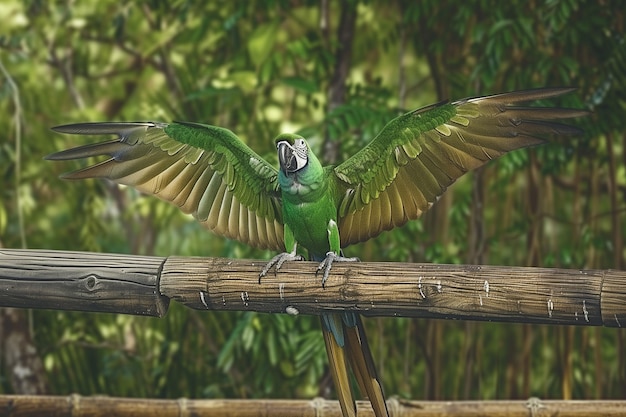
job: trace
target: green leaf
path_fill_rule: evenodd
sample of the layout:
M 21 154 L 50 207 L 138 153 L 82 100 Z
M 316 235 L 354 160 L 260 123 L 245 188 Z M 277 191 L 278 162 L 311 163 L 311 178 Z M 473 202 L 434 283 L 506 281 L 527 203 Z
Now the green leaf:
M 294 77 L 285 77 L 281 79 L 282 83 L 295 89 L 307 94 L 311 94 L 319 91 L 319 86 L 314 82 L 310 80 L 304 78 L 298 77 L 292 76 Z
M 248 51 L 251 59 L 255 66 L 255 67 L 259 68 L 262 64 L 274 50 L 276 40 L 279 26 L 279 20 L 274 20 L 274 21 L 258 26 L 250 36 L 248 43 Z

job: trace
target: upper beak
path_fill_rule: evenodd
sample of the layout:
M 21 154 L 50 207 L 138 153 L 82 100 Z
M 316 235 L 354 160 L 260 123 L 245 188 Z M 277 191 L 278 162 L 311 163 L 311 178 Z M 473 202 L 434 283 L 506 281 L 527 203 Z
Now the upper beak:
M 278 156 L 279 158 L 280 167 L 286 172 L 292 171 L 296 169 L 295 153 L 292 146 L 286 141 L 280 141 L 277 145 Z
M 277 148 L 281 169 L 285 174 L 294 173 L 305 167 L 308 161 L 307 151 L 307 147 L 301 147 L 299 148 L 285 140 L 277 141 Z

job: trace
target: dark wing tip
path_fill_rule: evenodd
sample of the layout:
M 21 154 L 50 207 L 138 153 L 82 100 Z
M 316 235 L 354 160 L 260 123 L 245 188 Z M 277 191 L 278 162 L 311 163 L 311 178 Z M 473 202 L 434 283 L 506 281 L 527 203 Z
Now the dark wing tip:
M 467 98 L 453 102 L 453 104 L 459 105 L 468 102 L 476 102 L 487 101 L 496 103 L 496 102 L 509 104 L 547 99 L 567 94 L 576 91 L 577 87 L 541 87 L 539 88 L 513 91 L 490 95 Z
M 55 152 L 44 156 L 43 159 L 46 160 L 58 161 L 59 160 L 66 160 L 63 157 L 58 155 L 61 152 Z
M 129 138 L 150 128 L 165 128 L 168 123 L 152 122 L 87 122 L 85 123 L 80 123 L 61 125 L 52 127 L 51 130 L 58 133 L 84 135 L 114 135 L 118 138 L 107 142 L 90 144 L 53 153 L 44 157 L 45 160 L 67 160 L 83 158 L 105 154 L 109 150 L 121 141 L 125 141 Z
M 59 133 L 91 135 L 104 135 L 108 134 L 123 135 L 126 131 L 141 127 L 147 128 L 150 127 L 163 127 L 167 126 L 167 123 L 154 122 L 88 122 L 84 123 L 78 123 L 62 125 L 51 127 L 51 130 Z
M 79 159 L 92 157 L 94 156 L 107 155 L 111 156 L 116 153 L 120 145 L 120 141 L 117 139 L 104 142 L 93 143 L 56 152 L 45 156 L 44 159 L 57 161 Z
M 491 96 L 492 97 L 500 97 L 508 99 L 513 102 L 519 102 L 532 101 L 556 97 L 576 91 L 577 87 L 542 87 L 531 89 L 521 90 L 498 94 Z

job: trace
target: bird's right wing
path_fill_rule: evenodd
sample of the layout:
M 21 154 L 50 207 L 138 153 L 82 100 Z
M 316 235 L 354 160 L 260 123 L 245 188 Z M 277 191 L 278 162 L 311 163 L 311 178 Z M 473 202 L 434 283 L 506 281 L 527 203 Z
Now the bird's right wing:
M 223 128 L 200 124 L 176 122 L 170 124 L 149 122 L 125 123 L 107 122 L 74 124 L 55 127 L 55 131 L 63 133 L 93 135 L 117 135 L 117 139 L 105 142 L 90 144 L 52 154 L 46 159 L 57 160 L 67 160 L 103 156 L 109 157 L 100 163 L 63 175 L 67 179 L 105 178 L 117 183 L 131 186 L 143 192 L 154 195 L 177 206 L 184 212 L 192 215 L 214 233 L 260 248 L 284 250 L 281 203 L 279 194 L 276 169 L 255 153 L 230 131 Z

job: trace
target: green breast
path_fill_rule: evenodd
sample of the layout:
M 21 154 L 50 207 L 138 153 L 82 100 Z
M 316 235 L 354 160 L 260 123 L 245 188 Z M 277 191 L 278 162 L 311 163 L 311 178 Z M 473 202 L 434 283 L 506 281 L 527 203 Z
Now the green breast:
M 311 256 L 324 256 L 330 249 L 328 241 L 328 233 L 327 228 L 330 220 L 337 221 L 337 211 L 334 203 L 327 193 L 322 193 L 317 199 L 304 201 L 288 201 L 293 199 L 288 197 L 283 199 L 283 216 L 284 221 L 292 230 L 297 243 L 308 250 Z

